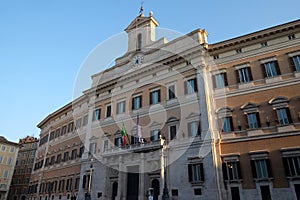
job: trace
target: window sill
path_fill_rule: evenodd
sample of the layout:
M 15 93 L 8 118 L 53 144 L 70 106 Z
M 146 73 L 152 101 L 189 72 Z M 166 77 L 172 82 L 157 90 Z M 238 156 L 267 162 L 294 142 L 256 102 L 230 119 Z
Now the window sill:
M 295 130 L 294 126 L 290 124 L 286 124 L 288 125 L 280 125 L 277 127 L 277 131 L 280 132 L 284 132 L 291 131 Z
M 282 80 L 282 79 L 281 75 L 277 75 L 279 76 L 271 77 L 266 77 L 265 80 L 266 83 L 272 83 L 277 82 Z
M 286 178 L 290 181 L 296 180 L 300 180 L 300 176 L 289 176 Z
M 245 83 L 240 83 L 238 86 L 239 89 L 243 89 L 250 88 L 254 86 L 254 83 L 252 82 L 247 82 Z
M 271 177 L 269 178 L 253 178 L 254 182 L 270 182 L 275 178 Z
M 194 182 L 190 182 L 192 186 L 203 186 L 204 185 L 204 181 L 192 181 Z
M 300 78 L 300 71 L 295 71 L 294 73 L 294 77 L 299 78 Z

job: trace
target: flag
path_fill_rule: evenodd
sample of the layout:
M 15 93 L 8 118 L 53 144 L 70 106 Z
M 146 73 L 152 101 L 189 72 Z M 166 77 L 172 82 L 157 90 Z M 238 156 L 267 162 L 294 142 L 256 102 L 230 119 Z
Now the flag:
M 137 134 L 139 138 L 139 142 L 142 143 L 143 143 L 143 139 L 142 136 L 140 123 L 139 114 L 137 116 Z
M 126 129 L 124 125 L 124 122 L 122 125 L 122 130 L 123 142 L 123 146 L 127 145 L 126 144 L 126 141 L 127 133 Z

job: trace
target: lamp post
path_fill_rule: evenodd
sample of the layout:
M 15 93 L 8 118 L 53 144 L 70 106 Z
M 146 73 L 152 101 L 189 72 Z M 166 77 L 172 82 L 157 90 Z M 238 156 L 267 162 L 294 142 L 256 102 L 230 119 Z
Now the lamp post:
M 167 176 L 166 169 L 166 151 L 165 153 L 166 148 L 165 139 L 164 140 L 161 136 L 161 145 L 163 146 L 162 151 L 163 160 L 164 176 L 164 186 L 163 191 L 162 200 L 167 200 L 171 199 L 169 197 L 169 193 L 167 185 L 167 178 L 166 174 Z
M 90 162 L 91 160 L 89 175 L 88 190 L 88 191 L 85 195 L 85 200 L 91 200 L 91 186 L 92 176 L 93 166 L 92 161 L 93 163 L 93 158 L 91 158 Z

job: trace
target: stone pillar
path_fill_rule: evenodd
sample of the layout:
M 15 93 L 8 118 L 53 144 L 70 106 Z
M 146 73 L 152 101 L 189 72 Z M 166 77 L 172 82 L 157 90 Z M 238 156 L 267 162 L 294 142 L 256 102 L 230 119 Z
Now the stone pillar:
M 141 153 L 140 156 L 140 161 L 141 161 L 139 173 L 140 173 L 139 191 L 139 200 L 144 200 L 145 198 L 145 158 L 144 153 Z

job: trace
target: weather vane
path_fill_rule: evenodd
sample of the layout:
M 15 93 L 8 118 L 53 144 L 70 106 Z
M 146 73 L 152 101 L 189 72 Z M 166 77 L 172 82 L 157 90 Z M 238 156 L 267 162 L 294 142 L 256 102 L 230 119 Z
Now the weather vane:
M 143 14 L 144 8 L 143 3 L 144 5 L 144 1 L 141 2 L 140 14 Z

